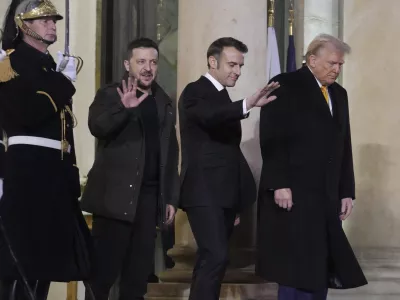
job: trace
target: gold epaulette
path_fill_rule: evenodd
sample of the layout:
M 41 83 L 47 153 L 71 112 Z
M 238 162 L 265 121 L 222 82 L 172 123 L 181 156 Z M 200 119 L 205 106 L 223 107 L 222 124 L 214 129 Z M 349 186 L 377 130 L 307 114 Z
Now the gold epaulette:
M 0 52 L 0 83 L 3 82 L 7 82 L 14 78 L 18 75 L 13 69 L 11 65 L 10 57 L 9 56 L 16 50 L 12 49 L 11 49 L 4 51 Z M 4 55 L 5 52 L 5 57 Z

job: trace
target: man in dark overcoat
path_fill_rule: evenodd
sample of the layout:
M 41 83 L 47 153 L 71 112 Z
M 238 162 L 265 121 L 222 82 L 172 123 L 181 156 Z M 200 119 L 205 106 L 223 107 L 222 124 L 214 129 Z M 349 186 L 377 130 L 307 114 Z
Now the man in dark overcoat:
M 275 101 L 261 110 L 260 123 L 260 140 L 263 163 L 259 194 L 258 255 L 256 271 L 262 278 L 279 283 L 279 300 L 305 299 L 326 299 L 328 288 L 354 288 L 367 284 L 366 280 L 343 230 L 341 223 L 351 214 L 355 195 L 355 189 L 347 91 L 335 82 L 340 73 L 344 60 L 344 54 L 350 52 L 350 46 L 329 35 L 320 35 L 313 40 L 308 49 L 306 57 L 307 65 L 295 72 L 278 75 L 273 81 L 280 81 L 281 87 L 275 92 L 280 101 Z
M 155 81 L 157 74 L 159 53 L 157 44 L 148 38 L 140 38 L 129 43 L 125 62 L 126 73 L 121 83 L 107 85 L 99 90 L 89 110 L 89 130 L 98 140 L 96 158 L 93 166 L 88 175 L 88 181 L 82 197 L 82 209 L 93 214 L 93 222 L 92 233 L 95 245 L 93 269 L 91 281 L 96 300 L 108 300 L 110 289 L 119 277 L 119 300 L 143 299 L 147 289 L 147 281 L 152 270 L 155 246 L 156 228 L 158 224 L 162 229 L 173 221 L 179 197 L 178 156 L 178 146 L 175 127 L 176 109 L 171 99 Z

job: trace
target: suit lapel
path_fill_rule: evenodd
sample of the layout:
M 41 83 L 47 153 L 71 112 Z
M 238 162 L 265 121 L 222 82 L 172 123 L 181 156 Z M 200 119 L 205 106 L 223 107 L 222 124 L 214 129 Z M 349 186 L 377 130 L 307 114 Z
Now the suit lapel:
M 324 96 L 320 88 L 316 79 L 312 73 L 307 66 L 299 70 L 300 72 L 304 73 L 304 84 L 305 88 L 309 94 L 310 98 L 310 99 L 315 107 L 327 118 L 332 119 L 332 115 L 328 104 L 326 101 Z
M 218 90 L 210 80 L 204 76 L 201 76 L 199 80 L 204 85 L 204 89 L 208 91 L 207 93 L 208 95 L 210 108 L 211 110 L 218 106 L 222 105 L 226 105 L 228 103 L 232 103 L 232 101 L 226 88 L 225 88 L 220 91 L 218 91 Z M 241 125 L 240 121 L 237 122 L 232 122 L 231 121 L 230 126 L 235 129 L 238 135 L 241 136 L 242 132 Z
M 210 105 L 214 106 L 223 104 L 230 103 L 232 102 L 226 88 L 225 88 L 220 91 L 218 91 L 218 90 L 210 80 L 204 76 L 201 76 L 199 80 L 201 81 L 204 86 L 204 87 L 208 94 L 211 101 Z
M 340 105 L 340 101 L 338 100 L 339 96 L 336 87 L 335 89 L 335 84 L 334 84 L 329 87 L 329 91 L 331 99 L 332 104 L 333 116 L 334 121 L 337 126 L 338 126 L 339 130 L 342 130 L 344 124 L 343 119 L 343 111 Z
M 159 120 L 160 128 L 163 128 L 165 120 L 167 108 L 170 104 L 172 107 L 172 102 L 170 98 L 162 91 L 160 86 L 155 82 L 154 81 L 152 88 L 152 93 L 155 98 L 155 100 L 157 108 L 158 116 Z
M 218 98 L 221 99 L 221 103 L 223 101 L 225 103 L 232 103 L 232 100 L 230 98 L 229 93 L 228 93 L 226 88 L 224 88 L 224 89 L 218 92 Z

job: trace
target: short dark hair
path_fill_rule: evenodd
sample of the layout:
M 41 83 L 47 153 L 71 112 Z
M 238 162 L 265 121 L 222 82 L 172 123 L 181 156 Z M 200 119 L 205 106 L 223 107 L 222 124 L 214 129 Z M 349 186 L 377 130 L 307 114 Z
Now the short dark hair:
M 141 37 L 130 42 L 127 47 L 127 56 L 128 60 L 132 57 L 133 53 L 132 53 L 134 49 L 139 48 L 152 48 L 156 50 L 159 55 L 159 49 L 157 43 L 150 39 L 149 38 Z
M 222 52 L 225 47 L 233 47 L 239 51 L 243 53 L 247 53 L 248 51 L 248 47 L 242 42 L 238 40 L 231 37 L 223 37 L 214 41 L 209 47 L 207 51 L 207 65 L 209 69 L 211 67 L 210 66 L 208 62 L 209 57 L 214 56 L 219 62 L 219 58 Z

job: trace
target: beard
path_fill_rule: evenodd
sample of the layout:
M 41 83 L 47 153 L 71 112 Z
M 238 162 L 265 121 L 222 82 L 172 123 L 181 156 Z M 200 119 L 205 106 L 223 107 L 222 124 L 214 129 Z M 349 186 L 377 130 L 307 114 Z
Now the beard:
M 136 72 L 136 74 L 131 71 L 130 73 L 130 77 L 133 78 L 137 79 L 137 84 L 138 88 L 144 90 L 148 90 L 152 85 L 154 81 L 153 72 L 143 71 L 142 72 L 138 74 Z M 151 80 L 150 80 L 146 82 L 142 81 L 141 78 L 143 76 L 151 76 Z
M 138 83 L 138 88 L 146 90 L 150 88 L 153 82 L 153 81 L 149 84 L 147 84 L 143 83 L 139 78 Z

